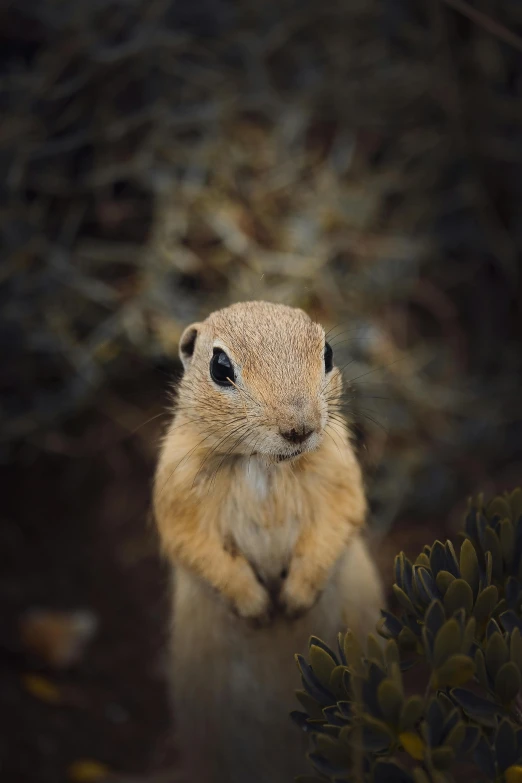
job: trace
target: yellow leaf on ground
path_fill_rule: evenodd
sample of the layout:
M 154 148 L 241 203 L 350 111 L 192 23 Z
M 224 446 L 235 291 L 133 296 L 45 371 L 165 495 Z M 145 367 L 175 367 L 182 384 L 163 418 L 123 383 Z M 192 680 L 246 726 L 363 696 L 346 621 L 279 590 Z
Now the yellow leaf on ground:
M 70 765 L 67 772 L 69 780 L 75 783 L 92 783 L 107 779 L 110 774 L 108 767 L 103 764 L 93 760 L 84 759 L 76 761 Z
M 506 783 L 522 783 L 522 766 L 518 765 L 514 765 L 510 767 L 505 771 L 505 777 Z
M 24 675 L 22 678 L 23 685 L 28 692 L 36 698 L 50 704 L 59 704 L 63 700 L 59 689 L 51 682 L 42 676 L 36 675 Z
M 399 735 L 399 739 L 405 751 L 413 758 L 417 760 L 422 760 L 424 757 L 424 743 L 420 736 L 415 732 L 410 731 L 408 732 L 404 732 Z

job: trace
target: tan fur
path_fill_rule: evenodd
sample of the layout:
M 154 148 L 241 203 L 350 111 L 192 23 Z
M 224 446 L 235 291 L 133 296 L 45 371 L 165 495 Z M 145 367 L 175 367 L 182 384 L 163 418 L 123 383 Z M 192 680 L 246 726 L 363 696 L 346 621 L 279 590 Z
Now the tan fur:
M 382 603 L 381 585 L 360 533 L 367 512 L 361 477 L 345 424 L 329 414 L 342 392 L 340 370 L 324 374 L 324 330 L 300 310 L 255 301 L 231 306 L 188 328 L 182 337 L 180 353 L 185 366 L 176 412 L 163 444 L 155 482 L 154 505 L 163 547 L 174 567 L 172 674 L 180 746 L 191 778 L 201 783 L 290 783 L 294 775 L 306 770 L 302 739 L 287 714 L 298 705 L 292 693 L 299 683 L 293 655 L 304 651 L 311 632 L 334 644 L 337 632 L 349 626 L 362 635 L 373 629 Z M 210 379 L 209 366 L 215 346 L 225 351 L 232 361 L 236 378 L 232 387 L 221 388 Z M 291 446 L 280 433 L 302 426 L 315 431 L 302 446 Z M 304 453 L 280 463 L 277 455 L 292 453 L 298 448 Z

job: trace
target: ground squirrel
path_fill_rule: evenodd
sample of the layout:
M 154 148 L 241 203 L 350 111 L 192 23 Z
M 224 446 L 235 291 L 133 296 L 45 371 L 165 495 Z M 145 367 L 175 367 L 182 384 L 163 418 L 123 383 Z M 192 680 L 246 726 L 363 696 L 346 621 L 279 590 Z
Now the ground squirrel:
M 345 422 L 337 413 L 343 383 L 322 327 L 301 310 L 262 302 L 245 302 L 213 313 L 203 322 L 187 327 L 180 340 L 180 354 L 184 369 L 173 419 L 165 437 L 155 480 L 154 508 L 163 548 L 173 567 L 173 626 L 171 664 L 177 733 L 189 780 L 204 783 L 288 783 L 307 767 L 301 736 L 287 714 L 298 706 L 293 693 L 300 683 L 293 654 L 305 651 L 311 633 L 331 643 L 348 627 L 362 634 L 374 629 L 382 599 L 380 581 L 360 533 L 367 511 L 360 471 Z

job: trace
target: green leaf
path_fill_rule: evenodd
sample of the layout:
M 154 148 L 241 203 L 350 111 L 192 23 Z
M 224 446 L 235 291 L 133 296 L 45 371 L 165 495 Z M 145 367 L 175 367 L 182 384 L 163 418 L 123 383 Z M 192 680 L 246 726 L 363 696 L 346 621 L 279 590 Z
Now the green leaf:
M 322 735 L 327 735 L 332 737 L 337 740 L 339 736 L 341 728 L 337 726 L 330 723 L 326 722 L 321 727 L 320 731 Z M 311 722 L 309 722 L 308 727 L 312 733 L 314 730 L 313 726 Z
M 502 626 L 503 630 L 510 633 L 516 628 L 520 628 L 520 620 L 516 612 L 511 609 L 507 609 L 506 611 L 498 612 L 495 613 Z M 511 576 L 507 581 L 508 584 L 511 580 Z
M 388 678 L 393 680 L 395 684 L 403 696 L 404 697 L 401 668 L 399 663 L 392 662 L 390 666 L 388 672 Z
M 329 645 L 320 638 L 312 634 L 309 638 L 308 645 L 309 649 L 314 645 L 320 647 L 332 657 L 336 663 L 337 666 L 338 664 L 337 656 L 334 652 Z
M 309 657 L 312 670 L 316 677 L 325 688 L 329 688 L 331 674 L 336 667 L 336 662 L 332 656 L 325 651 L 322 647 L 312 644 L 310 647 Z
M 305 691 L 298 690 L 296 692 L 296 696 L 303 708 L 310 718 L 317 719 L 323 719 L 322 707 Z
M 503 563 L 501 546 L 498 538 L 493 528 L 488 525 L 484 532 L 484 550 L 490 552 L 492 557 L 492 577 L 497 581 L 501 581 L 503 576 Z
M 394 761 L 386 759 L 382 759 L 377 761 L 372 771 L 373 775 L 372 776 L 373 783 L 413 783 L 413 779 L 410 774 Z
M 519 629 L 517 628 L 512 631 L 510 642 L 510 660 L 514 662 L 518 667 L 520 672 L 522 673 L 522 636 Z
M 495 692 L 501 704 L 506 705 L 513 701 L 519 692 L 522 685 L 522 680 L 520 672 L 516 664 L 510 661 L 504 664 L 497 673 L 495 680 Z
M 399 651 L 397 643 L 393 640 L 390 640 L 385 644 L 384 655 L 387 669 L 390 670 L 393 664 L 400 665 L 400 660 Z
M 465 654 L 470 654 L 470 649 L 474 646 L 476 637 L 476 621 L 474 617 L 470 617 L 464 629 L 462 638 L 461 651 Z
M 507 611 L 509 611 L 508 608 L 507 602 L 505 598 L 501 598 L 498 603 L 494 613 L 496 618 L 500 618 L 501 615 Z M 522 561 L 521 559 L 521 563 L 522 565 Z M 486 553 L 489 554 L 491 553 Z
M 520 760 L 520 753 L 517 747 L 518 744 L 515 733 L 515 726 L 507 719 L 503 719 L 498 726 L 494 742 L 496 750 L 498 767 L 502 772 Z
M 421 630 L 422 645 L 428 662 L 432 665 L 434 643 L 434 639 L 426 624 Z
M 474 662 L 469 656 L 461 654 L 457 654 L 450 657 L 439 667 L 434 671 L 434 687 L 437 688 L 460 686 L 468 682 L 473 677 L 475 670 Z
M 444 740 L 444 744 L 450 746 L 455 750 L 459 749 L 465 738 L 466 734 L 466 726 L 463 721 L 458 721 L 448 734 Z
M 509 504 L 511 508 L 513 521 L 516 522 L 522 515 L 522 488 L 516 488 L 511 494 L 509 498 Z
M 504 497 L 498 496 L 491 501 L 487 508 L 486 512 L 488 519 L 492 519 L 497 516 L 502 519 L 507 518 L 511 518 L 511 510 L 510 506 Z
M 473 611 L 473 615 L 476 619 L 478 624 L 481 626 L 485 625 L 489 619 L 498 602 L 498 590 L 496 586 L 490 585 L 480 592 L 477 598 Z
M 400 718 L 400 729 L 402 732 L 411 730 L 420 719 L 423 713 L 424 706 L 422 697 L 418 695 L 413 695 L 404 703 Z
M 416 593 L 419 596 L 422 603 L 431 602 L 436 597 L 435 590 L 435 583 L 430 571 L 426 567 L 415 566 L 414 571 L 414 580 Z
M 394 724 L 398 724 L 403 704 L 403 695 L 401 690 L 393 679 L 385 679 L 379 685 L 377 694 L 379 703 L 383 716 L 387 722 Z
M 486 550 L 485 555 L 485 571 L 486 569 L 485 583 L 488 587 L 491 584 L 492 580 L 493 561 L 491 552 Z
M 478 742 L 481 736 L 481 730 L 479 727 L 472 724 L 465 725 L 465 737 L 459 752 L 464 753 L 469 753 L 474 749 Z
M 459 652 L 461 648 L 461 631 L 458 623 L 456 619 L 449 619 L 442 627 L 437 635 L 434 647 L 433 664 L 436 669 L 441 666 L 447 658 Z
M 434 600 L 430 605 L 425 614 L 425 624 L 427 628 L 435 638 L 443 625 L 446 619 L 443 605 L 440 600 Z
M 470 614 L 473 606 L 473 594 L 470 585 L 462 579 L 456 579 L 449 586 L 444 596 L 444 604 L 447 616 L 451 617 L 456 611 L 462 608 L 466 611 L 466 615 Z
M 503 630 L 509 634 L 513 633 L 516 630 L 520 630 L 520 620 L 517 614 L 513 610 L 509 609 L 509 610 L 502 612 L 498 617 L 502 626 Z
M 486 780 L 493 782 L 497 776 L 496 773 L 496 762 L 494 750 L 491 746 L 489 739 L 490 739 L 490 735 L 486 736 L 486 732 L 481 732 L 479 739 L 475 746 L 473 755 L 475 763 L 477 764 Z
M 514 547 L 514 540 L 515 538 L 513 524 L 509 519 L 504 519 L 500 525 L 500 541 L 503 558 L 508 567 L 510 567 L 513 559 Z
M 446 569 L 446 552 L 444 546 L 440 540 L 436 540 L 431 548 L 430 555 L 430 566 L 432 573 L 435 577 L 441 571 Z
M 302 655 L 296 653 L 295 658 L 300 672 L 303 686 L 322 706 L 328 706 L 331 702 L 332 698 L 330 692 L 323 687 L 314 673 L 308 663 Z
M 418 644 L 418 640 L 414 633 L 409 629 L 411 628 L 403 627 L 398 637 L 398 642 L 401 649 L 410 650 L 415 650 Z
M 452 696 L 470 718 L 481 725 L 489 727 L 495 727 L 496 723 L 495 715 L 499 712 L 499 706 L 493 702 L 482 697 L 464 688 L 454 688 L 451 692 Z
M 438 744 L 442 744 L 442 738 L 448 734 L 461 718 L 460 711 L 450 700 L 446 701 L 440 698 L 444 695 L 441 690 L 437 696 L 445 714 L 445 716 L 442 729 L 441 740 Z
M 363 651 L 361 646 L 354 634 L 350 630 L 345 634 L 343 647 L 348 666 L 353 671 L 362 675 L 364 674 L 363 655 Z
M 480 573 L 477 555 L 474 547 L 470 540 L 466 539 L 462 544 L 460 554 L 460 569 L 462 578 L 467 581 L 471 588 L 473 593 L 473 597 L 477 596 L 480 578 Z
M 350 749 L 335 737 L 321 734 L 315 736 L 316 752 L 333 764 L 342 767 L 347 767 L 350 763 Z
M 382 616 L 378 622 L 377 629 L 379 635 L 387 639 L 392 638 L 396 638 L 399 634 L 402 628 L 402 623 L 398 618 L 387 611 L 381 609 L 381 614 Z
M 356 730 L 351 733 L 351 742 L 354 747 L 362 747 L 365 751 L 376 752 L 381 752 L 387 749 L 393 741 L 393 734 L 384 722 L 374 718 L 367 714 L 362 715 L 362 732 Z M 345 731 L 344 728 L 341 733 Z
M 349 700 L 344 699 L 337 702 L 337 706 L 339 710 L 343 715 L 347 716 L 351 715 L 353 705 L 351 699 Z
M 486 648 L 485 655 L 486 667 L 491 676 L 495 679 L 497 674 L 500 669 L 509 659 L 509 650 L 507 644 L 500 633 L 493 633 L 489 639 Z
M 398 585 L 394 584 L 392 587 L 395 596 L 403 608 L 410 614 L 415 614 L 415 611 L 412 602 L 406 594 Z
M 438 588 L 440 592 L 444 595 L 451 583 L 455 581 L 456 577 L 447 570 L 442 570 L 437 573 L 436 579 L 436 583 Z
M 374 635 L 370 633 L 367 640 L 367 658 L 375 661 L 382 669 L 384 666 L 384 657 L 383 648 L 382 644 L 378 641 Z
M 324 758 L 318 753 L 313 752 L 308 754 L 308 758 L 319 773 L 327 777 L 327 779 L 332 779 L 335 774 L 335 778 L 343 777 L 350 773 L 352 765 L 348 761 L 345 766 L 344 766 L 330 762 L 328 759 Z
M 442 746 L 432 750 L 431 755 L 433 766 L 440 770 L 446 770 L 451 764 L 455 755 L 453 748 L 446 746 Z
M 451 699 L 441 690 L 437 695 L 437 700 L 443 708 L 446 713 L 452 712 L 455 708 L 455 706 Z
M 452 573 L 457 576 L 459 572 L 459 564 L 456 555 L 455 550 L 451 541 L 447 540 L 445 544 L 445 548 L 447 557 L 451 562 L 448 570 Z
M 349 695 L 346 690 L 344 683 L 344 672 L 346 671 L 346 667 L 342 666 L 336 666 L 331 675 L 329 688 L 337 701 L 346 699 Z
M 482 650 L 477 649 L 475 655 L 475 665 L 477 678 L 480 684 L 484 689 L 489 690 L 489 683 L 486 668 L 485 659 Z
M 430 561 L 426 553 L 422 552 L 424 553 L 420 553 L 416 560 L 414 565 L 419 566 L 421 566 L 425 568 L 430 569 Z

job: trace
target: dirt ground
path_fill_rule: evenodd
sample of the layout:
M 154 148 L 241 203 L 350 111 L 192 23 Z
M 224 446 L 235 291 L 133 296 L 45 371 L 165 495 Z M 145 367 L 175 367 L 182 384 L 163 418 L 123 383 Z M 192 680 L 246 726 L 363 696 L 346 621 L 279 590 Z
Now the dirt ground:
M 167 639 L 168 571 L 159 556 L 154 529 L 149 517 L 150 490 L 158 443 L 165 421 L 168 383 L 164 373 L 137 370 L 136 375 L 103 391 L 84 415 L 55 430 L 49 429 L 20 449 L 11 465 L 2 469 L 2 510 L 0 532 L 0 594 L 1 608 L 0 689 L 3 701 L 0 747 L 1 780 L 9 783 L 53 783 L 70 779 L 70 765 L 86 759 L 105 764 L 110 770 L 136 775 L 148 770 L 170 768 L 176 761 L 164 671 Z M 54 671 L 21 643 L 20 623 L 28 610 L 92 610 L 98 621 L 98 631 L 76 666 Z M 425 543 L 445 533 L 434 521 L 424 520 L 422 526 L 399 518 L 390 535 L 376 546 L 376 556 L 386 584 L 390 586 L 393 557 L 401 548 L 414 557 Z M 43 677 L 44 688 L 28 688 L 28 676 Z
M 3 469 L 0 544 L 1 655 L 0 664 L 0 687 L 3 703 L 0 737 L 1 780 L 16 783 L 54 783 L 67 779 L 68 765 L 84 758 L 98 761 L 117 771 L 136 773 L 169 763 L 168 734 L 168 708 L 162 666 L 166 643 L 167 573 L 158 556 L 154 531 L 147 518 L 155 449 L 162 418 L 148 423 L 132 436 L 128 431 L 161 411 L 164 401 L 164 380 L 149 379 L 136 408 L 111 392 L 78 421 L 71 422 L 65 433 L 48 431 L 34 446 L 25 446 L 11 466 Z M 32 609 L 91 610 L 98 620 L 98 631 L 78 664 L 69 670 L 53 671 L 21 645 L 19 623 L 25 612 Z M 36 674 L 58 690 L 58 699 L 28 693 L 26 676 Z

